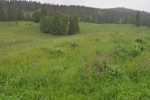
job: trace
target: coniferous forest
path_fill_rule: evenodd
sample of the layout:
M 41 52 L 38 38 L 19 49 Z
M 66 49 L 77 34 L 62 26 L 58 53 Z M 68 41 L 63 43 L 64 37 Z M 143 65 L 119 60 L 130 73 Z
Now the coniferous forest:
M 72 17 L 75 16 L 77 16 L 79 21 L 81 22 L 100 23 L 112 23 L 129 24 L 133 24 L 138 25 L 136 24 L 150 26 L 149 24 L 150 22 L 150 13 L 142 11 L 138 11 L 130 9 L 122 8 L 103 9 L 86 7 L 82 6 L 72 6 L 74 5 L 68 6 L 59 5 L 47 4 L 42 4 L 38 2 L 29 1 L 9 0 L 1 0 L 0 3 L 0 21 L 29 21 L 40 22 L 40 19 L 45 16 L 49 16 L 53 17 L 60 16 L 67 16 L 72 15 Z

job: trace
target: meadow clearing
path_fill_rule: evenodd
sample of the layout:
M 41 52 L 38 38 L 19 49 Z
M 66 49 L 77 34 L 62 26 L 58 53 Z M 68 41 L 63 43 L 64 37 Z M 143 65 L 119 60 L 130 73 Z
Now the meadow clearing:
M 0 100 L 72 100 L 139 100 L 150 100 L 150 28 L 145 26 L 137 27 L 133 25 L 127 24 L 104 24 L 80 23 L 80 31 L 78 34 L 67 36 L 56 36 L 48 34 L 41 33 L 39 28 L 39 24 L 25 21 L 16 23 L 17 22 L 0 22 Z

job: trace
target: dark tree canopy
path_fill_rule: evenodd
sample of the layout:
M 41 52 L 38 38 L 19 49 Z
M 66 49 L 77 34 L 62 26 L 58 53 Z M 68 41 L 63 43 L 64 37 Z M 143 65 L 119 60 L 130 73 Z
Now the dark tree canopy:
M 78 18 L 76 17 L 60 16 L 56 15 L 52 17 L 48 16 L 41 18 L 40 24 L 40 28 L 42 32 L 46 33 L 50 33 L 54 35 L 69 35 L 74 34 L 78 32 L 79 32 L 79 25 Z
M 13 21 L 17 20 L 17 15 L 16 17 L 17 14 L 16 9 L 12 7 L 9 7 L 7 11 L 7 20 L 9 21 Z
M 136 14 L 135 23 L 136 26 L 140 26 L 140 14 L 139 10 Z
M 37 11 L 33 12 L 32 19 L 33 21 L 37 23 L 40 22 L 41 17 L 42 19 L 41 12 L 40 10 Z
M 49 16 L 45 17 L 42 17 L 40 21 L 40 28 L 43 33 L 49 33 L 51 28 L 51 21 L 52 21 L 51 17 L 47 17 Z
M 111 23 L 128 24 L 134 24 L 145 25 L 149 25 L 150 15 L 150 13 L 142 11 L 138 11 L 130 9 L 122 8 L 101 9 L 97 8 L 93 8 L 81 6 L 69 6 L 49 4 L 42 4 L 38 2 L 33 1 L 21 0 L 0 0 L 0 20 L 11 20 L 9 21 L 18 20 L 32 20 L 36 22 L 40 22 L 40 20 L 42 17 L 49 16 L 63 16 L 61 15 L 65 16 L 67 14 L 74 15 L 78 17 L 81 22 L 101 23 Z M 138 20 L 140 17 L 140 21 Z M 138 14 L 139 12 L 139 16 Z
M 25 17 L 24 13 L 20 8 L 17 12 L 17 20 L 24 20 L 25 18 L 23 17 Z
M 0 21 L 5 21 L 6 19 L 6 14 L 4 9 L 0 6 Z
M 70 16 L 69 20 L 68 33 L 69 34 L 73 34 L 79 32 L 79 27 L 78 18 L 74 16 Z

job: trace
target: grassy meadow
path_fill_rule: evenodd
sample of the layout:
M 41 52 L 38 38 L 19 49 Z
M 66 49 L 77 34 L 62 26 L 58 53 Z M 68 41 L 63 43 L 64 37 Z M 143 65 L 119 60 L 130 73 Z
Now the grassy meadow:
M 18 22 L 18 24 L 15 22 L 0 22 L 0 100 L 149 100 L 150 98 L 150 28 L 144 26 L 136 27 L 133 25 L 109 24 L 100 24 L 84 23 L 80 23 L 80 32 L 77 34 L 69 36 L 56 36 L 48 34 L 44 34 L 40 32 L 39 26 L 40 25 L 32 22 Z

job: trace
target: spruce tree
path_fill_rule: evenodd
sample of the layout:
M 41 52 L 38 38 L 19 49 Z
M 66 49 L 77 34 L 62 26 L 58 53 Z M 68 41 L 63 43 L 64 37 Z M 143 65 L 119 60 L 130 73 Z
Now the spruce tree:
M 11 7 L 9 7 L 7 11 L 7 20 L 10 21 L 15 21 L 17 18 L 17 13 L 15 8 Z
M 17 13 L 17 20 L 21 21 L 25 19 L 25 17 L 24 13 L 20 8 Z
M 41 17 L 40 24 L 40 28 L 43 33 L 50 33 L 51 27 L 51 17 L 47 16 L 42 18 Z
M 68 20 L 67 16 L 63 16 L 65 17 L 62 17 L 62 21 L 61 25 L 62 29 L 62 34 L 65 35 L 69 35 L 67 34 L 68 28 Z
M 53 18 L 51 25 L 52 23 L 51 30 L 50 32 L 55 35 L 62 35 L 62 29 L 61 25 L 62 27 L 61 23 L 61 19 L 58 15 L 54 15 L 56 16 Z
M 136 14 L 135 24 L 138 28 L 140 25 L 140 14 L 139 10 Z
M 147 26 L 150 28 L 150 21 L 149 19 Z
M 6 14 L 4 9 L 2 8 L 4 7 L 0 7 L 0 21 L 4 21 L 6 18 Z
M 42 17 L 44 18 L 41 18 L 40 23 L 40 30 L 44 33 L 48 33 L 49 32 L 48 29 L 46 22 L 47 22 L 46 17 Z
M 69 20 L 68 33 L 69 34 L 73 34 L 79 32 L 79 27 L 78 18 L 74 16 L 70 16 Z
M 48 15 L 48 11 L 46 7 L 42 7 L 41 10 L 41 17 L 44 17 Z
M 79 22 L 77 17 L 75 16 L 74 18 L 75 30 L 76 33 L 79 32 L 80 28 L 79 30 Z
M 41 11 L 37 10 L 39 11 L 35 11 L 32 16 L 32 20 L 37 23 L 40 22 L 41 16 Z
M 31 19 L 31 17 L 29 13 L 26 13 L 25 19 L 28 21 L 32 20 Z

